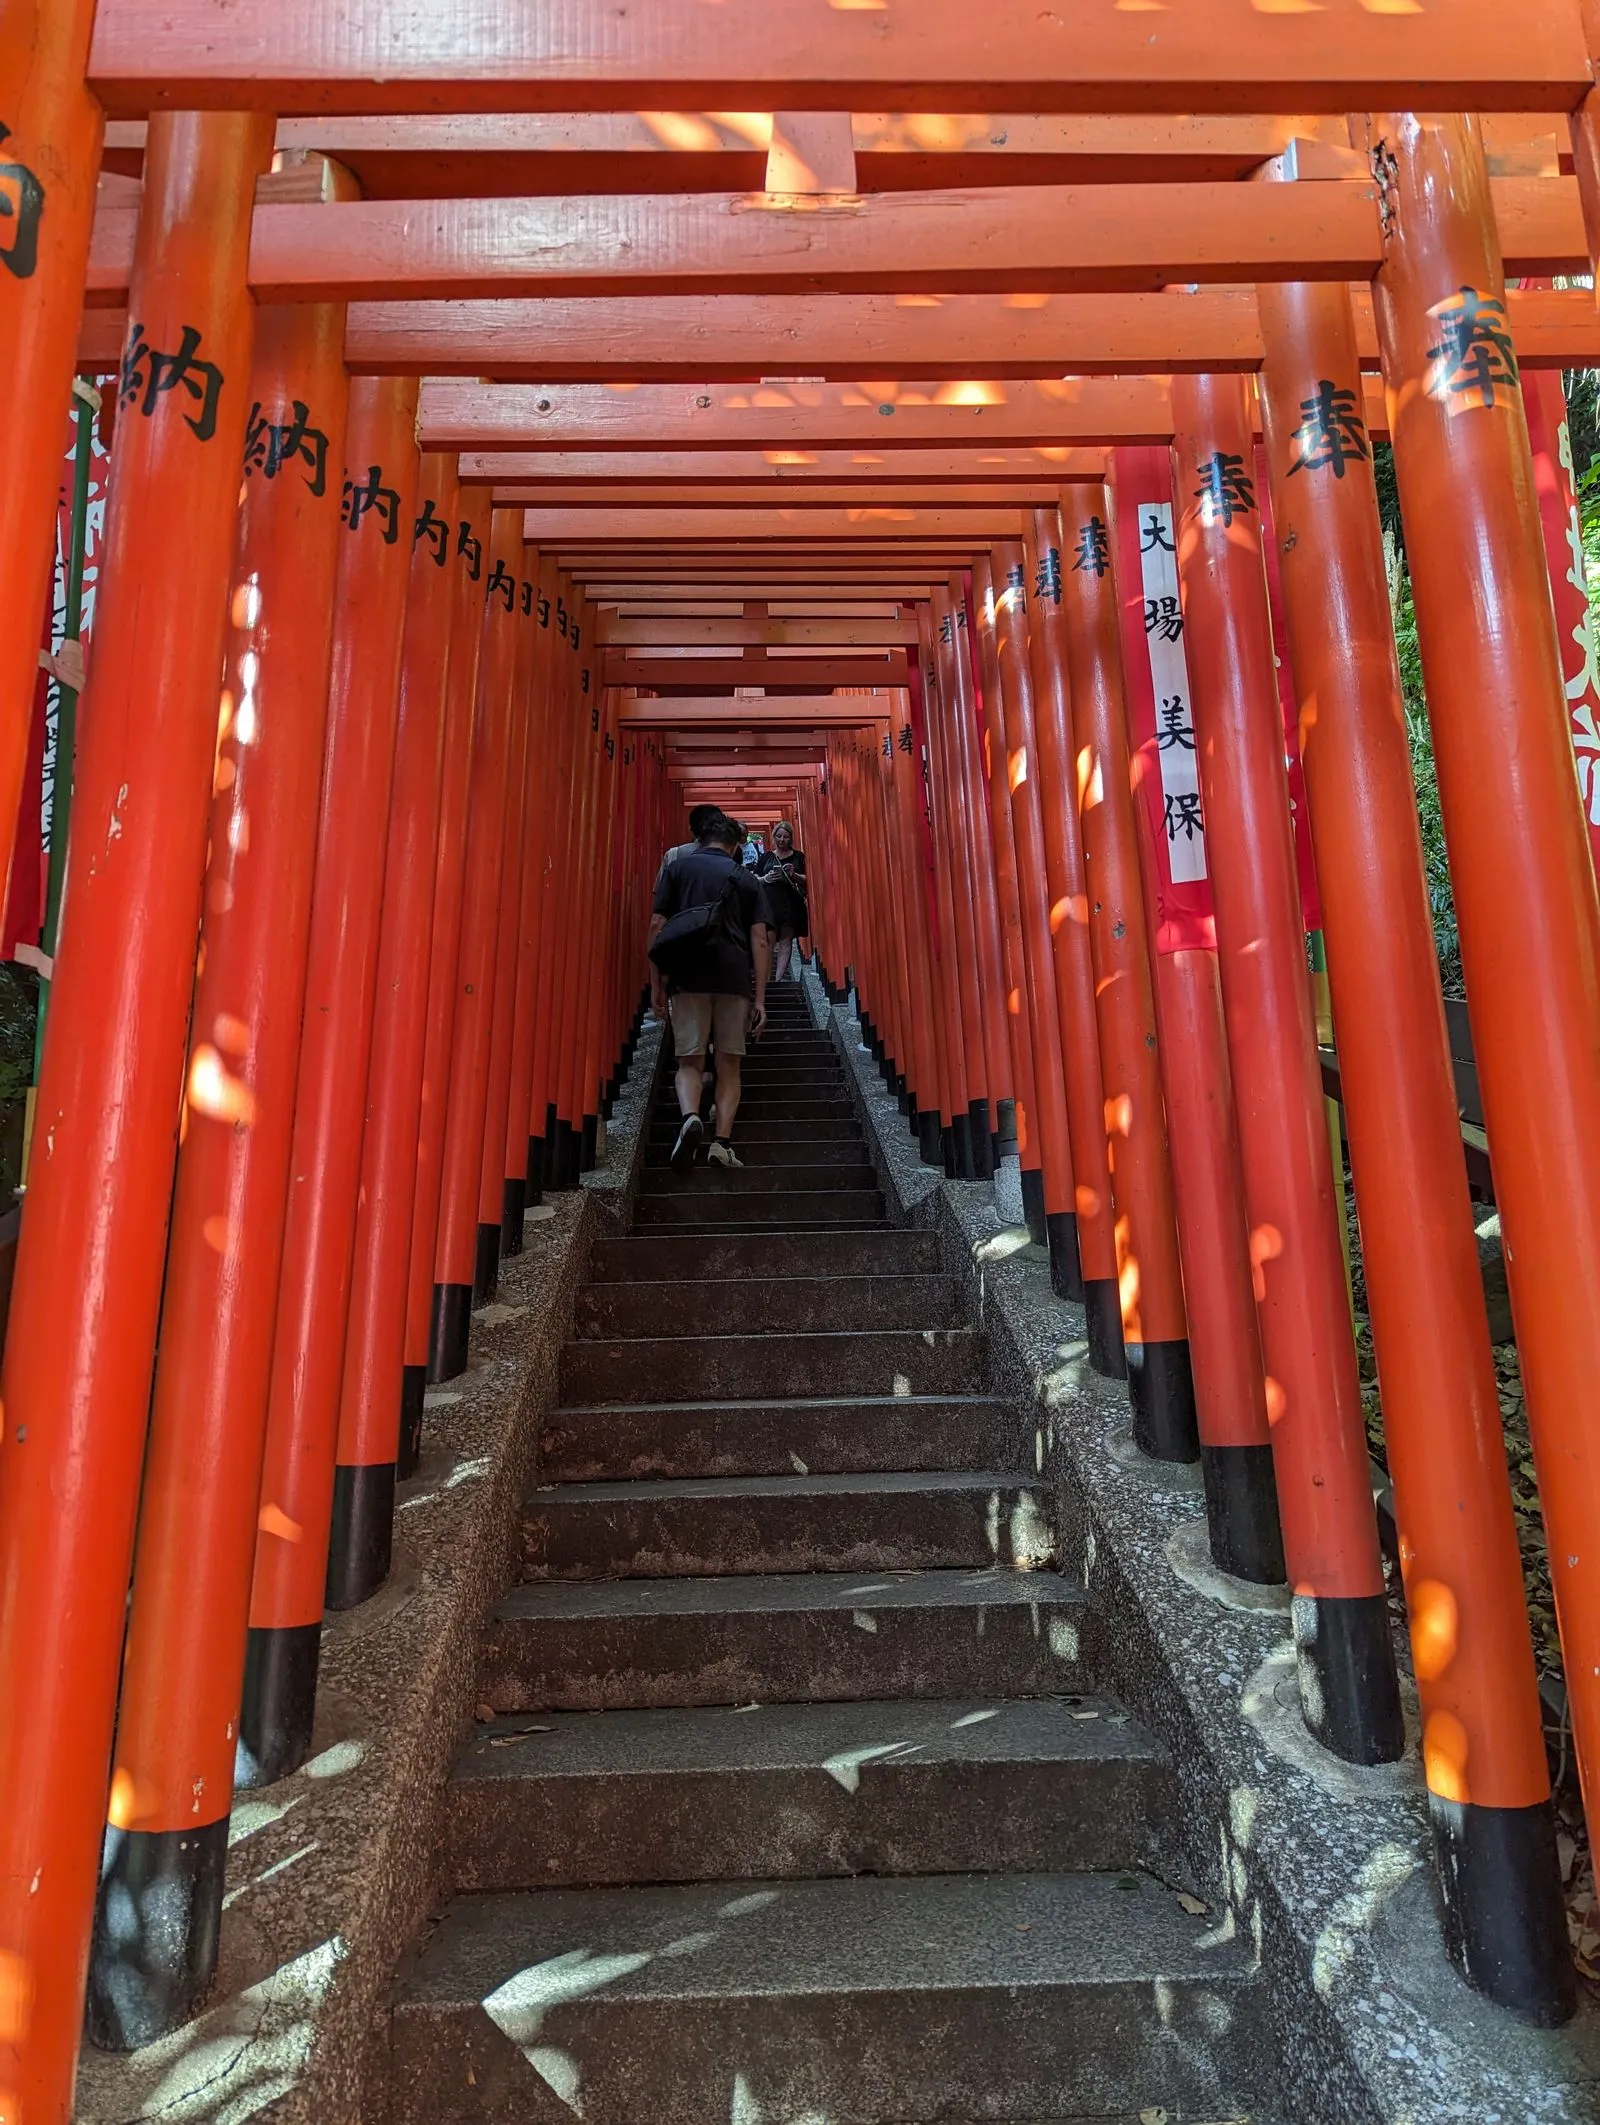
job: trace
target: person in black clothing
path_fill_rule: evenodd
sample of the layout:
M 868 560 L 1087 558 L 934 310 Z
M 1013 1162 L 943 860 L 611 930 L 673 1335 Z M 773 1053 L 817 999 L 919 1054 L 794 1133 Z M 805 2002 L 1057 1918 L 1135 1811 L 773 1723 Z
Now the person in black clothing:
M 780 981 L 788 979 L 791 950 L 795 939 L 807 931 L 808 919 L 805 855 L 794 847 L 792 828 L 782 821 L 773 828 L 773 850 L 762 855 L 754 868 L 768 895 L 776 931 L 772 979 Z
M 665 867 L 655 891 L 649 939 L 653 943 L 669 918 L 689 908 L 722 905 L 722 936 L 689 947 L 667 980 L 652 961 L 652 999 L 658 1016 L 670 1013 L 677 1066 L 675 1085 L 683 1122 L 670 1160 L 674 1171 L 688 1170 L 705 1132 L 699 1113 L 707 1048 L 715 1042 L 715 1135 L 707 1160 L 724 1168 L 743 1165 L 731 1147 L 731 1132 L 740 1099 L 747 1031 L 759 1034 L 766 1021 L 765 998 L 770 969 L 772 916 L 762 886 L 738 861 L 739 829 L 734 822 L 718 814 L 701 835 L 697 850 Z

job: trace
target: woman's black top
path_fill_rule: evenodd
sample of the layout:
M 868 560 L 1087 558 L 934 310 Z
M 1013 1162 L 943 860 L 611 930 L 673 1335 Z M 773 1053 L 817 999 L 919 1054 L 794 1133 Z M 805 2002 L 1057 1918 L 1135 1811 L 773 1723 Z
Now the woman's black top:
M 805 885 L 805 858 L 801 851 L 794 850 L 785 858 L 771 851 L 763 853 L 755 866 L 756 874 L 761 880 L 773 912 L 774 921 L 779 928 L 803 933 L 807 930 L 808 914 Z

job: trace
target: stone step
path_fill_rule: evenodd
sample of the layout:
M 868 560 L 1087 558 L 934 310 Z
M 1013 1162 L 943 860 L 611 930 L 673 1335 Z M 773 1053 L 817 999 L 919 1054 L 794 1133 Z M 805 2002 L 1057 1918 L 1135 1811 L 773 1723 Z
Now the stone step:
M 746 1241 L 746 1258 L 737 1274 L 714 1279 L 679 1279 L 591 1284 L 578 1292 L 573 1333 L 583 1339 L 769 1333 L 800 1335 L 848 1327 L 852 1330 L 960 1326 L 965 1318 L 963 1295 L 953 1279 L 945 1276 L 849 1275 L 786 1276 L 770 1274 L 763 1241 Z
M 549 1485 L 528 1493 L 523 1506 L 519 1559 L 522 1578 L 575 1580 L 1007 1567 L 1031 1572 L 1051 1567 L 1056 1551 L 1051 1500 L 1043 1484 L 1018 1475 L 988 1472 L 817 1474 Z
M 1156 1864 L 1161 1851 L 1158 1823 L 1177 1800 L 1170 1768 L 1155 1742 L 1109 1700 L 1074 1698 L 826 1704 L 548 1715 L 536 1725 L 518 1716 L 480 1726 L 454 1770 L 446 1793 L 444 1882 L 454 1893 L 616 1883 L 1134 1867 Z
M 1008 1697 L 1077 1692 L 1093 1686 L 1080 1650 L 1083 1602 L 1078 1590 L 1057 1574 L 998 1571 L 882 1574 L 805 1574 L 528 1584 L 511 1589 L 491 1618 L 484 1643 L 479 1692 L 492 1711 L 640 1709 L 649 1707 L 991 1695 Z
M 764 1275 L 916 1275 L 937 1273 L 943 1264 L 937 1235 L 929 1231 L 884 1227 L 871 1231 L 830 1234 L 775 1228 L 763 1235 L 755 1254 L 747 1237 L 723 1239 L 694 1235 L 632 1236 L 593 1244 L 589 1275 L 595 1282 L 748 1277 L 755 1261 Z
M 981 1332 L 965 1329 L 840 1332 L 835 1334 L 698 1336 L 568 1341 L 561 1355 L 561 1401 L 568 1403 L 713 1400 L 819 1395 L 958 1394 L 978 1392 L 984 1385 L 986 1350 Z
M 681 1175 L 665 1167 L 644 1172 L 640 1186 L 645 1197 L 675 1194 L 683 1198 L 720 1194 L 753 1195 L 845 1189 L 868 1189 L 877 1186 L 874 1169 L 864 1157 L 848 1164 L 822 1162 L 790 1165 L 753 1165 L 732 1170 L 705 1162 L 703 1155 L 700 1163 Z
M 1149 1875 L 1130 1872 L 1004 1874 L 559 1890 L 455 1898 L 401 1989 L 393 2015 L 394 2125 L 536 2122 L 575 2114 L 610 2125 L 710 2125 L 802 2119 L 881 2125 L 910 2118 L 1110 2116 L 1158 2111 L 1198 2120 L 1224 2114 L 1223 2089 L 1249 2067 L 1264 2009 L 1246 1954 Z
M 752 1122 L 741 1112 L 737 1125 L 742 1155 L 747 1144 L 752 1142 L 806 1145 L 818 1148 L 824 1145 L 848 1146 L 859 1151 L 866 1141 L 858 1121 L 822 1121 L 805 1124 L 761 1120 Z M 648 1145 L 670 1148 L 678 1132 L 678 1117 L 675 1108 L 666 1120 L 652 1123 L 647 1138 Z
M 636 1225 L 641 1228 L 717 1226 L 730 1230 L 776 1226 L 797 1229 L 835 1223 L 880 1224 L 885 1213 L 882 1194 L 876 1187 L 854 1189 L 790 1190 L 765 1194 L 686 1190 L 674 1195 L 641 1195 L 636 1208 Z
M 887 1397 L 873 1398 L 811 1398 L 703 1404 L 599 1405 L 555 1409 L 546 1419 L 540 1435 L 540 1473 L 549 1482 L 760 1475 L 1004 1469 L 1018 1471 L 1033 1466 L 1035 1438 L 1010 1402 L 999 1398 Z
M 737 1155 L 748 1169 L 780 1167 L 872 1171 L 863 1139 L 854 1130 L 842 1141 L 815 1141 L 804 1135 L 790 1135 L 776 1141 L 752 1135 L 741 1116 L 735 1123 L 733 1139 Z M 667 1170 L 678 1132 L 675 1127 L 652 1133 L 643 1162 L 646 1172 Z M 707 1166 L 704 1146 L 697 1156 L 697 1171 Z
M 813 1121 L 850 1121 L 854 1119 L 854 1108 L 847 1096 L 796 1097 L 759 1091 L 742 1096 L 739 1112 L 739 1121 L 756 1120 L 786 1123 L 803 1127 Z M 657 1120 L 670 1120 L 678 1111 L 675 1101 L 657 1111 Z

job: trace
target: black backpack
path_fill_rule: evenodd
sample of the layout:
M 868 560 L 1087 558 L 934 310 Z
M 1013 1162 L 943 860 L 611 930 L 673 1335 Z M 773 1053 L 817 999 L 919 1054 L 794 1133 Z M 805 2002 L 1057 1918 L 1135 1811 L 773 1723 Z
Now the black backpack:
M 735 870 L 724 884 L 716 900 L 680 910 L 668 918 L 648 949 L 648 957 L 665 978 L 676 978 L 679 969 L 706 947 L 732 941 L 728 921 L 729 905 L 733 890 L 741 874 Z

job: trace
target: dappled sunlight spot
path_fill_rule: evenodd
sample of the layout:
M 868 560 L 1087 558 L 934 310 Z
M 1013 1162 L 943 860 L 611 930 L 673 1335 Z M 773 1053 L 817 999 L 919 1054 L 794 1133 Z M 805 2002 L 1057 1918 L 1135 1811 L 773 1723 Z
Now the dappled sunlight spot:
M 727 1918 L 748 1916 L 767 1909 L 779 1901 L 780 1891 L 770 1889 L 752 1892 L 734 1899 L 719 1908 L 716 1915 Z
M 242 629 L 254 626 L 259 619 L 262 603 L 258 576 L 252 575 L 235 588 L 230 605 L 230 622 L 233 627 Z
M 1419 1681 L 1430 1683 L 1446 1673 L 1454 1659 L 1459 1643 L 1459 1615 L 1457 1601 L 1452 1589 L 1438 1580 L 1424 1579 L 1407 1588 L 1407 1599 L 1414 1664 Z
M 213 1021 L 212 1036 L 217 1047 L 237 1057 L 243 1057 L 248 1050 L 250 1037 L 248 1025 L 243 1019 L 228 1013 L 218 1013 Z
M 1249 0 L 1254 11 L 1269 14 L 1298 14 L 1324 11 L 1320 0 Z
M 273 1502 L 262 1506 L 258 1519 L 258 1531 L 274 1538 L 297 1544 L 303 1539 L 303 1527 Z
M 1141 1279 L 1137 1257 L 1129 1254 L 1120 1268 L 1118 1278 L 1119 1300 L 1124 1319 L 1130 1319 L 1137 1311 L 1141 1294 Z
M 650 1952 L 598 1955 L 577 1948 L 520 1970 L 483 1999 L 484 2011 L 505 2036 L 527 2054 L 542 2031 L 545 2016 L 555 2008 L 586 1997 L 646 1967 L 654 1959 Z
M 993 1262 L 1005 1260 L 1027 1248 L 1030 1242 L 1026 1227 L 1010 1227 L 975 1245 L 973 1252 L 974 1258 L 981 1262 Z
M 1131 1094 L 1121 1093 L 1107 1099 L 1104 1104 L 1104 1125 L 1108 1134 L 1127 1138 L 1131 1133 L 1133 1114 L 1133 1105 Z
M 1001 307 L 1026 311 L 1041 309 L 1049 305 L 1051 298 L 1048 294 L 1013 293 L 1002 298 Z
M 227 737 L 232 726 L 236 707 L 236 699 L 230 689 L 224 687 L 219 697 L 217 741 L 219 747 Z
M 1266 1409 L 1269 1425 L 1275 1426 L 1282 1418 L 1288 1406 L 1286 1391 L 1276 1379 L 1267 1374 L 1264 1381 Z
M 578 2063 L 571 2053 L 554 2046 L 535 2046 L 526 2049 L 525 2055 L 529 2064 L 545 2081 L 557 2098 L 578 2116 L 583 2114 L 579 2096 L 581 2077 Z
M 702 117 L 680 112 L 638 112 L 638 116 L 665 147 L 685 152 L 696 151 L 704 152 L 716 149 L 720 144 L 715 128 Z
M 187 1097 L 189 1106 L 199 1114 L 247 1129 L 254 1122 L 256 1110 L 255 1096 L 242 1080 L 231 1073 L 218 1050 L 209 1043 L 201 1043 L 194 1051 L 188 1076 Z
M 1000 1716 L 999 1710 L 996 1706 L 975 1711 L 962 1716 L 951 1723 L 951 1731 L 957 1731 L 965 1728 L 994 1720 Z
M 146 1808 L 149 1795 L 142 1797 L 132 1776 L 125 1768 L 118 1766 L 113 1774 L 107 1809 L 107 1820 L 114 1828 L 125 1831 L 133 1829 Z
M 1075 1185 L 1074 1194 L 1075 1209 L 1080 1220 L 1091 1219 L 1099 1215 L 1102 1205 L 1102 1199 L 1098 1190 L 1085 1183 Z
M 1417 14 L 1425 11 L 1422 0 L 1358 0 L 1358 4 L 1367 12 L 1378 15 L 1398 15 Z
M 1080 1639 L 1076 1624 L 1066 1617 L 1053 1614 L 1047 1626 L 1046 1640 L 1051 1656 L 1065 1663 L 1075 1663 L 1079 1657 Z
M 1007 768 L 1009 788 L 1013 793 L 1028 781 L 1028 761 L 1026 747 L 1016 750 L 1008 755 Z
M 1005 387 L 997 382 L 986 380 L 957 380 L 942 384 L 934 395 L 933 403 L 946 406 L 973 406 L 978 407 L 1008 403 Z
M 1098 758 L 1090 746 L 1079 748 L 1076 763 L 1079 811 L 1097 808 L 1104 800 L 1103 778 Z
M 1467 1774 L 1469 1739 L 1463 1723 L 1453 1714 L 1445 1710 L 1437 1710 L 1427 1715 L 1422 1738 L 1422 1753 L 1428 1788 L 1439 1797 L 1458 1804 L 1467 1804 L 1471 1798 Z
M 917 294 L 901 294 L 893 298 L 894 306 L 900 308 L 937 308 L 942 306 L 942 299 L 934 296 Z
M 1064 897 L 1052 903 L 1049 912 L 1049 927 L 1052 935 L 1057 934 L 1067 920 L 1070 912 L 1071 902 L 1069 898 Z
M 230 1849 L 279 1821 L 304 1801 L 306 1795 L 296 1794 L 284 1800 L 265 1800 L 251 1796 L 237 1798 L 230 1813 L 228 1839 Z
M 922 1746 L 916 1743 L 891 1742 L 865 1745 L 838 1752 L 822 1761 L 820 1768 L 848 1793 L 854 1794 L 859 1790 L 861 1769 L 868 1764 L 914 1752 Z
M 211 1215 L 204 1219 L 201 1230 L 204 1243 L 218 1254 L 226 1254 L 237 1238 L 237 1229 L 230 1218 L 221 1213 Z
M 1265 1264 L 1280 1258 L 1285 1250 L 1282 1231 L 1273 1224 L 1265 1222 L 1252 1230 L 1250 1237 L 1250 1256 L 1254 1297 L 1259 1304 L 1266 1296 Z
M 359 1767 L 368 1754 L 367 1745 L 359 1739 L 350 1738 L 334 1744 L 303 1765 L 304 1775 L 312 1779 L 323 1780 L 344 1776 Z
M 1387 1842 L 1379 1846 L 1362 1865 L 1356 1887 L 1336 1901 L 1315 1943 L 1312 1962 L 1313 1985 L 1320 1998 L 1330 1999 L 1355 1958 L 1360 1939 L 1369 1934 L 1381 1903 L 1408 1879 L 1418 1865 L 1416 1855 L 1396 1843 Z

